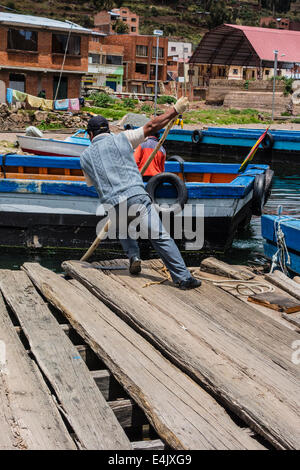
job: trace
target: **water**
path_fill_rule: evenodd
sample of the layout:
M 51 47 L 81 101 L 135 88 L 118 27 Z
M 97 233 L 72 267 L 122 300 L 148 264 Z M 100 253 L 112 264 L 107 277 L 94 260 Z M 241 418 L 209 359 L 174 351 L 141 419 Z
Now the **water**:
M 279 205 L 283 205 L 283 214 L 300 217 L 300 164 L 294 165 L 291 164 L 284 167 L 273 167 L 275 174 L 273 188 L 270 199 L 265 207 L 265 213 L 270 214 L 276 214 Z M 234 242 L 231 249 L 224 255 L 223 259 L 229 263 L 243 264 L 252 263 L 261 263 L 265 262 L 263 254 L 263 240 L 261 236 L 261 219 L 253 216 L 249 229 L 242 234 Z M 54 251 L 50 251 L 39 254 L 28 252 L 10 250 L 0 254 L 1 258 L 0 267 L 3 269 L 18 269 L 25 261 L 37 262 L 48 268 L 55 270 L 57 272 L 61 272 L 61 262 L 68 258 L 80 259 L 82 252 L 74 253 L 70 256 L 66 255 L 66 252 Z M 186 259 L 187 265 L 199 265 L 199 256 L 193 257 L 187 255 Z M 120 256 L 120 253 L 115 254 L 111 252 L 107 252 L 106 259 Z
M 299 217 L 300 215 L 300 174 L 296 175 L 278 177 L 277 175 L 274 179 L 273 187 L 270 199 L 264 209 L 264 213 L 269 214 L 277 214 L 278 206 L 282 205 L 284 215 Z M 235 240 L 230 251 L 226 254 L 225 259 L 229 262 L 234 262 L 242 264 L 246 264 L 250 262 L 256 262 L 254 263 L 264 262 L 263 249 L 263 240 L 261 236 L 261 217 L 252 217 L 252 218 L 249 230 L 245 232 L 241 238 Z

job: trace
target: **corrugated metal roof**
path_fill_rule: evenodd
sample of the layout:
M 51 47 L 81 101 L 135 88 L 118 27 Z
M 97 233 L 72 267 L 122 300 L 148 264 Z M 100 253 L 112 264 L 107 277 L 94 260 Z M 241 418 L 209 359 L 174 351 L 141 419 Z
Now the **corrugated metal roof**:
M 288 62 L 300 62 L 300 32 L 298 31 L 285 30 L 234 25 L 225 25 L 227 26 L 241 30 L 245 35 L 261 60 L 270 61 L 274 61 L 274 50 L 279 50 L 278 59 L 279 61 Z M 285 56 L 281 58 L 281 54 L 285 54 Z
M 22 26 L 33 26 L 39 28 L 45 28 L 55 30 L 59 30 L 70 31 L 72 24 L 73 24 L 72 32 L 76 32 L 88 34 L 93 34 L 92 30 L 84 28 L 79 25 L 72 23 L 65 22 L 48 18 L 35 16 L 9 13 L 4 12 L 0 12 L 0 23 Z
M 296 31 L 290 31 L 267 28 L 258 28 L 254 27 L 224 24 L 206 33 L 190 59 L 190 63 L 200 63 L 226 65 L 259 66 L 261 61 L 266 62 L 274 62 L 274 49 L 279 51 L 278 58 L 279 62 L 290 63 L 296 63 L 300 62 L 300 32 Z

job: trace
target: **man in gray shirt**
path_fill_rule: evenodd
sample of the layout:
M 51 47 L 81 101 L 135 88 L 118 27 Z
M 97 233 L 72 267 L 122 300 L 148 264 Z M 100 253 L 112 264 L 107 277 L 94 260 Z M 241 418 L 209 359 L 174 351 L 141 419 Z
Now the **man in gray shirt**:
M 165 229 L 153 204 L 144 186 L 142 178 L 135 161 L 133 152 L 136 147 L 144 141 L 146 137 L 154 134 L 167 125 L 169 121 L 186 110 L 188 103 L 187 98 L 180 98 L 177 103 L 162 115 L 158 116 L 150 121 L 143 127 L 133 130 L 128 130 L 118 134 L 111 134 L 107 120 L 101 116 L 96 116 L 90 119 L 87 129 L 92 145 L 81 155 L 81 165 L 88 184 L 95 187 L 99 195 L 100 203 L 113 207 L 117 214 L 121 214 L 126 202 L 126 211 L 132 206 L 136 207 L 139 214 L 139 221 L 141 232 L 148 238 L 168 269 L 175 284 L 182 289 L 192 289 L 200 286 L 202 282 L 192 277 L 183 260 L 178 247 Z M 119 235 L 120 242 L 130 261 L 130 274 L 138 274 L 141 270 L 141 263 L 138 242 L 132 237 L 128 236 L 126 227 L 126 236 Z

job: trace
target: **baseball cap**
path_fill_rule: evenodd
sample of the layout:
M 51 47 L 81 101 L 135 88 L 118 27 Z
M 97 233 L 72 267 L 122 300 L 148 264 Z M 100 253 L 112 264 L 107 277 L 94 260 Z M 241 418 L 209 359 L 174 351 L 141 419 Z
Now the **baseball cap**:
M 109 130 L 109 124 L 107 120 L 102 116 L 100 115 L 96 115 L 98 116 L 93 116 L 88 122 L 87 129 L 88 133 L 90 131 L 96 131 L 101 130 L 106 131 L 104 130 Z

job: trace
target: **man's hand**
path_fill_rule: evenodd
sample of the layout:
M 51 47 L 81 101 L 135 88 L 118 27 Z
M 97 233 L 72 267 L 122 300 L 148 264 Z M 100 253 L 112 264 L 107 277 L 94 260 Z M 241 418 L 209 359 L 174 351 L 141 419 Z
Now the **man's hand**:
M 186 97 L 181 97 L 176 103 L 174 106 L 175 109 L 178 114 L 183 114 L 186 110 L 189 104 L 188 98 Z

